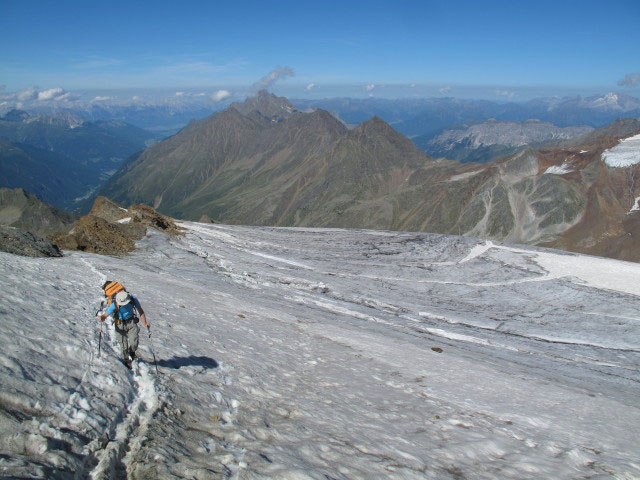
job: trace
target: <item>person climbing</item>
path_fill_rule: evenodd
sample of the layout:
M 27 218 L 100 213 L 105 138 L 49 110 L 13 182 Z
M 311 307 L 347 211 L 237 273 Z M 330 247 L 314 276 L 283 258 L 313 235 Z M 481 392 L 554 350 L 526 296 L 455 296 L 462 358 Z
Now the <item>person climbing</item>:
M 139 301 L 135 295 L 130 295 L 120 283 L 108 281 L 103 286 L 106 298 L 106 306 L 103 301 L 103 308 L 98 317 L 101 322 L 111 315 L 114 320 L 116 333 L 122 349 L 123 363 L 129 368 L 131 368 L 131 363 L 136 357 L 136 352 L 139 341 L 139 328 L 138 323 L 140 319 L 145 327 L 150 328 L 150 324 L 147 320 Z

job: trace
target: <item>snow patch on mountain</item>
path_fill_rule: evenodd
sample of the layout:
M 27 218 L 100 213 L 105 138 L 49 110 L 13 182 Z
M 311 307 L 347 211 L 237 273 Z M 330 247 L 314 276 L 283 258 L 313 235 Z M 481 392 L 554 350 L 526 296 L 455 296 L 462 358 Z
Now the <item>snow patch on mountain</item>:
M 548 174 L 563 175 L 574 171 L 569 168 L 569 164 L 563 164 L 561 165 L 553 165 L 549 167 L 545 170 L 544 174 Z

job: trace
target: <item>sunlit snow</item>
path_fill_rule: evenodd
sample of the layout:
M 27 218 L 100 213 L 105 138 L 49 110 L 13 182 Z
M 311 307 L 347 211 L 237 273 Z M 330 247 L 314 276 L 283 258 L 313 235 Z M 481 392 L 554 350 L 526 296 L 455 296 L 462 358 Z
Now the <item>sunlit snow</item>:
M 612 148 L 603 152 L 602 155 L 602 160 L 610 167 L 614 167 L 619 168 L 626 167 L 640 163 L 640 134 L 621 140 L 619 144 Z
M 468 238 L 425 234 L 329 229 L 282 229 L 184 223 L 188 233 L 180 239 L 151 232 L 129 257 L 117 258 L 70 251 L 61 259 L 34 259 L 0 253 L 0 409 L 0 475 L 12 478 L 150 478 L 443 479 L 640 478 L 640 366 L 640 265 L 548 250 L 483 242 Z M 151 338 L 141 330 L 140 359 L 130 373 L 118 360 L 112 329 L 104 329 L 100 356 L 95 313 L 104 280 L 119 280 L 139 297 L 151 323 Z M 156 355 L 159 374 L 155 373 L 152 351 Z

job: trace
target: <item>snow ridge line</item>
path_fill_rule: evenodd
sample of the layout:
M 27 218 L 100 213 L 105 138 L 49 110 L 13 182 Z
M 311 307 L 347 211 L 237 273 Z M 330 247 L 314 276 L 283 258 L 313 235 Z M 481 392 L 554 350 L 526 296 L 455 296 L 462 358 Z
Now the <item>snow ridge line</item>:
M 91 344 L 91 340 L 87 340 L 89 347 L 88 351 L 89 353 L 89 361 L 84 370 L 83 374 L 73 392 L 69 397 L 60 414 L 64 418 L 69 413 L 69 409 L 73 408 L 74 405 L 80 394 L 80 389 L 83 388 L 88 377 L 92 372 L 92 368 L 95 361 L 95 350 Z M 95 269 L 96 268 L 83 258 L 79 259 L 84 263 L 94 272 L 98 275 L 105 278 L 106 282 L 106 277 Z M 89 333 L 88 338 L 93 338 L 94 332 L 85 326 L 85 333 Z M 89 306 L 90 310 L 93 307 Z
M 100 285 L 104 284 L 105 281 L 106 283 L 106 275 L 100 272 L 96 269 L 94 265 L 93 265 L 84 258 L 81 257 L 80 260 L 92 271 L 98 276 L 100 277 Z
M 135 462 L 135 458 L 145 439 L 149 424 L 160 403 L 155 387 L 154 380 L 150 373 L 147 365 L 136 361 L 133 375 L 136 385 L 136 394 L 123 420 L 116 426 L 114 439 L 108 443 L 104 449 L 96 453 L 99 460 L 97 465 L 87 476 L 93 480 L 104 480 L 114 478 L 128 477 L 127 472 Z

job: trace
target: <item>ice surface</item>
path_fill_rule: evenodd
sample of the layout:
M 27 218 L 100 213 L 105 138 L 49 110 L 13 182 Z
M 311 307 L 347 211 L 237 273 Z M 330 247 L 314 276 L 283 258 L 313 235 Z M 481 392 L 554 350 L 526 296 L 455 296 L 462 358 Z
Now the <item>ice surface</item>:
M 0 477 L 79 478 L 367 478 L 525 478 L 640 478 L 640 388 L 640 265 L 561 252 L 437 235 L 353 230 L 260 228 L 184 223 L 188 233 L 180 239 L 151 232 L 128 258 L 115 258 L 70 251 L 61 259 L 32 259 L 0 253 Z M 139 297 L 152 325 L 152 337 L 141 331 L 140 359 L 131 373 L 119 361 L 112 330 L 104 328 L 101 356 L 97 354 L 98 327 L 94 315 L 105 279 L 117 279 Z M 159 375 L 155 374 L 151 345 L 158 361 Z
M 640 134 L 621 140 L 618 145 L 602 153 L 602 160 L 610 167 L 620 168 L 627 167 L 640 163 Z

